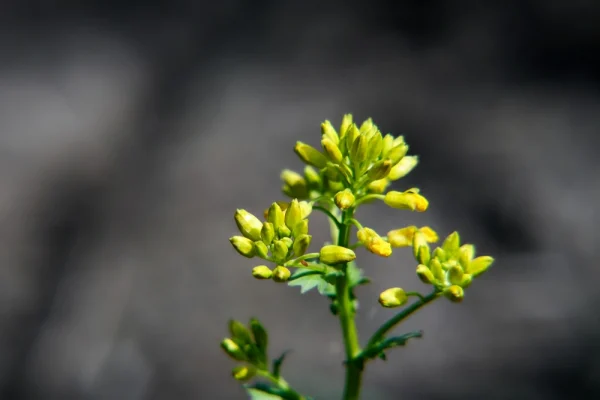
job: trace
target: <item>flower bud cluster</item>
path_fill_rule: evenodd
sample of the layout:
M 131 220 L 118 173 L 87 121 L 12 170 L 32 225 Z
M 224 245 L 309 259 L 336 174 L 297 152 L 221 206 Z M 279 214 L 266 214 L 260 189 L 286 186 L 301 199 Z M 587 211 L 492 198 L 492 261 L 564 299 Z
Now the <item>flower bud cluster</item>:
M 221 343 L 221 347 L 232 359 L 244 363 L 237 366 L 232 370 L 232 375 L 236 380 L 243 381 L 247 381 L 253 378 L 259 370 L 263 370 L 267 368 L 268 356 L 267 358 L 268 336 L 267 332 L 263 325 L 255 318 L 251 318 L 248 328 L 240 321 L 230 320 L 229 325 L 230 337 L 224 339 Z
M 391 182 L 406 176 L 418 163 L 418 157 L 407 155 L 409 147 L 402 136 L 395 137 L 390 134 L 383 135 L 370 118 L 366 120 L 359 126 L 354 122 L 351 114 L 345 114 L 338 131 L 328 120 L 321 124 L 321 150 L 302 142 L 297 142 L 294 151 L 307 166 L 303 175 L 286 169 L 281 176 L 284 183 L 283 192 L 292 198 L 307 199 L 324 194 L 332 196 L 347 188 L 352 188 L 355 196 L 370 193 L 383 194 Z M 342 200 L 341 204 L 348 204 Z M 347 194 L 345 200 L 349 200 Z
M 433 285 L 437 290 L 442 292 L 447 298 L 454 302 L 461 302 L 464 296 L 464 291 L 471 283 L 474 278 L 483 273 L 490 267 L 494 260 L 491 256 L 480 256 L 475 258 L 475 247 L 471 244 L 460 244 L 460 238 L 458 232 L 454 232 L 447 237 L 441 247 L 436 247 L 432 253 L 429 246 L 427 234 L 420 230 L 416 230 L 412 242 L 413 254 L 418 263 L 416 273 L 422 282 Z
M 311 242 L 312 236 L 308 234 L 308 220 L 306 219 L 312 210 L 310 203 L 295 199 L 288 203 L 273 203 L 265 212 L 265 221 L 261 222 L 257 217 L 244 210 L 237 210 L 235 214 L 235 221 L 242 236 L 234 236 L 229 240 L 237 252 L 243 256 L 250 258 L 257 257 L 274 263 L 278 266 L 273 271 L 265 265 L 256 266 L 251 273 L 256 279 L 272 279 L 277 282 L 283 282 L 287 281 L 291 273 L 284 265 L 288 260 L 305 254 Z

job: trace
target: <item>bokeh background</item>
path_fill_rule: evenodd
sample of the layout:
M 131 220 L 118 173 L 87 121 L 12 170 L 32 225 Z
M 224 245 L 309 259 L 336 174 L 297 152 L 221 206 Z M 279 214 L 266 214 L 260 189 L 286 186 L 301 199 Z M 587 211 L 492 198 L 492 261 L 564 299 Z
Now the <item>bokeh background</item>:
M 406 322 L 399 332 L 424 328 L 426 337 L 392 353 L 387 362 L 372 363 L 365 377 L 364 399 L 529 399 L 600 398 L 599 238 L 600 149 L 600 3 L 592 0 L 452 1 L 169 1 L 3 1 L 0 8 L 0 399 L 121 399 L 132 400 L 243 399 L 246 395 L 229 376 L 233 363 L 218 349 L 230 317 L 245 320 L 256 314 L 270 329 L 273 355 L 292 347 L 283 372 L 296 388 L 319 399 L 340 398 L 343 356 L 338 324 L 319 295 L 251 279 L 252 261 L 236 256 L 227 239 L 236 232 L 232 216 L 236 207 L 259 213 L 280 195 L 279 170 L 302 167 L 292 150 L 296 139 L 318 145 L 321 120 L 330 119 L 337 125 L 346 111 L 361 120 L 371 116 L 384 132 L 403 134 L 422 164 L 396 188 L 420 187 L 431 203 L 430 211 L 419 215 L 368 206 L 359 217 L 382 232 L 408 224 L 429 225 L 445 235 L 457 228 L 465 241 L 477 242 L 479 252 L 497 257 L 494 268 L 474 283 L 461 306 L 440 300 Z M 364 338 L 391 314 L 377 306 L 377 293 L 391 285 L 426 290 L 414 276 L 414 264 L 407 249 L 385 261 L 361 252 L 359 258 L 375 283 L 362 289 L 359 325 Z M 327 223 L 317 214 L 311 228 L 318 238 Z

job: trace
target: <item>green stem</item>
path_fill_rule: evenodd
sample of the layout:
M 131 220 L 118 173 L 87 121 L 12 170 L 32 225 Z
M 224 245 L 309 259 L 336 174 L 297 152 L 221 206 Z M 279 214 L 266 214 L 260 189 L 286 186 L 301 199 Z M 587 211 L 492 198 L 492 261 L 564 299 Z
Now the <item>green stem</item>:
M 313 210 L 317 210 L 322 212 L 327 215 L 330 219 L 336 226 L 339 230 L 341 227 L 341 223 L 330 210 L 324 207 L 320 206 L 313 206 Z
M 270 381 L 277 386 L 281 390 L 285 391 L 286 397 L 284 398 L 298 400 L 304 399 L 304 397 L 294 390 L 290 388 L 290 387 L 286 380 L 280 376 L 281 377 L 276 377 L 272 375 L 269 371 L 265 370 L 258 370 L 257 375 L 265 378 Z
M 419 309 L 432 301 L 440 295 L 440 291 L 435 290 L 427 296 L 421 298 L 410 305 L 384 323 L 372 336 L 368 343 L 366 347 L 369 348 L 374 345 L 378 342 L 391 330 L 399 323 L 408 317 L 413 313 Z
M 384 195 L 378 194 L 369 194 L 362 197 L 357 200 L 354 206 L 355 208 L 359 206 L 359 205 L 368 201 L 379 199 L 377 200 L 382 200 L 386 197 Z
M 356 326 L 354 318 L 354 311 L 350 295 L 350 291 L 346 276 L 347 268 L 347 264 L 343 264 L 342 269 L 344 275 L 338 278 L 336 282 L 336 291 L 339 308 L 339 316 L 344 340 L 346 359 L 346 374 L 343 400 L 358 400 L 361 386 L 362 366 L 355 361 L 356 356 L 360 354 L 361 350 Z M 347 247 L 349 243 L 350 230 L 351 226 L 347 223 L 352 217 L 352 211 L 348 210 L 342 214 L 342 224 L 340 224 L 337 245 Z

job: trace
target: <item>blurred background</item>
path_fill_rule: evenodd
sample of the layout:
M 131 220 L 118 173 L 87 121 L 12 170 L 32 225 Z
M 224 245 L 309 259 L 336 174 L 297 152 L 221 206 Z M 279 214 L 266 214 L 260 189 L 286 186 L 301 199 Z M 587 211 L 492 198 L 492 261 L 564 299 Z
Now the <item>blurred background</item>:
M 245 320 L 257 315 L 271 331 L 273 357 L 291 348 L 282 372 L 298 390 L 322 400 L 340 398 L 343 356 L 338 321 L 329 314 L 327 300 L 312 292 L 301 296 L 298 289 L 252 279 L 249 272 L 256 262 L 237 256 L 227 239 L 237 232 L 232 216 L 237 207 L 259 214 L 273 201 L 281 199 L 279 173 L 282 168 L 302 168 L 292 149 L 296 139 L 318 146 L 321 122 L 329 118 L 337 126 L 347 111 L 360 121 L 371 116 L 384 133 L 403 134 L 422 165 L 395 186 L 398 190 L 419 186 L 432 205 L 427 213 L 392 212 L 384 206 L 364 207 L 360 219 L 383 232 L 409 224 L 430 225 L 444 236 L 456 229 L 483 254 L 495 255 L 497 263 L 469 289 L 462 305 L 440 300 L 406 322 L 397 332 L 424 329 L 425 337 L 368 366 L 364 384 L 364 399 L 529 399 L 600 398 L 599 242 L 600 162 L 597 156 L 600 143 L 600 3 L 592 0 L 452 1 L 170 1 L 4 1 L 0 12 L 0 399 L 123 399 L 130 400 L 243 399 L 245 394 L 229 373 L 234 364 L 218 348 L 230 317 Z M 383 260 L 362 252 L 358 258 L 375 283 L 358 291 L 362 301 L 358 322 L 363 339 L 392 314 L 377 306 L 377 294 L 391 285 L 426 291 L 414 275 L 414 263 L 408 249 Z M 310 227 L 317 237 L 325 238 L 326 221 L 316 214 Z

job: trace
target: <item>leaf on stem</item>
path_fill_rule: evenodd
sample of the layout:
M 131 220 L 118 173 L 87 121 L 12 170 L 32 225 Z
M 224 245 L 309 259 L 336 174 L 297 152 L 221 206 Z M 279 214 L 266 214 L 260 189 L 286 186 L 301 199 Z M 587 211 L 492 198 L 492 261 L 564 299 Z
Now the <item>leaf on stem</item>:
M 287 286 L 296 286 L 301 288 L 301 293 L 303 294 L 315 288 L 319 291 L 320 294 L 328 296 L 334 294 L 335 294 L 335 286 L 329 283 L 323 273 L 316 271 L 302 268 L 298 268 L 295 274 L 290 279 Z
M 407 345 L 406 344 L 408 340 L 414 338 L 421 338 L 423 335 L 423 331 L 413 331 L 400 336 L 392 337 L 383 340 L 364 350 L 360 358 L 369 359 L 378 357 L 385 360 L 386 358 L 384 351 L 395 347 Z

